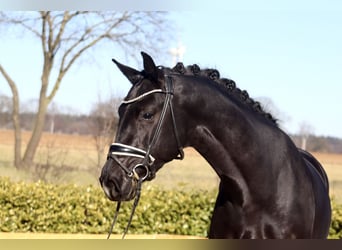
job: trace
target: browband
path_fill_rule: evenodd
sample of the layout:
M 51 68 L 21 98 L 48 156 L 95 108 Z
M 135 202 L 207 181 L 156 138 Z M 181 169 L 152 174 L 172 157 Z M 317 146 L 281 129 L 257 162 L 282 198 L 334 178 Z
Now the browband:
M 124 100 L 120 103 L 124 104 L 128 104 L 133 103 L 140 100 L 149 95 L 155 93 L 165 93 L 165 91 L 161 89 L 156 89 L 146 92 L 139 96 L 128 100 Z

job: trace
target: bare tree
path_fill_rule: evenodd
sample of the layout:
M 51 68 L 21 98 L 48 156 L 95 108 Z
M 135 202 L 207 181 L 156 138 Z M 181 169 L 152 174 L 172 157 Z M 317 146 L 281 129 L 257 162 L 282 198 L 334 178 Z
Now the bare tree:
M 91 48 L 96 46 L 105 40 L 113 42 L 129 54 L 134 52 L 135 48 L 142 47 L 156 51 L 170 29 L 166 27 L 167 21 L 165 13 L 161 12 L 111 12 L 67 11 L 59 12 L 42 11 L 38 12 L 0 12 L 0 24 L 5 27 L 13 26 L 19 28 L 32 35 L 40 42 L 42 50 L 43 62 L 39 95 L 39 102 L 32 134 L 22 158 L 21 154 L 21 128 L 19 106 L 19 93 L 18 86 L 14 80 L 5 69 L 0 61 L 0 72 L 6 80 L 12 92 L 13 111 L 12 116 L 13 126 L 15 130 L 15 157 L 14 161 L 17 168 L 27 168 L 33 164 L 34 157 L 43 131 L 48 106 L 52 101 L 61 85 L 63 79 L 72 66 L 78 61 L 81 56 Z

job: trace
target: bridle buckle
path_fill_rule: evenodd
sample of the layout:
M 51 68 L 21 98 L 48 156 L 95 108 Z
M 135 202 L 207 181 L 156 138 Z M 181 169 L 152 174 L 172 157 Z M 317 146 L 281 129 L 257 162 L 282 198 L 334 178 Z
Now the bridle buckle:
M 134 177 L 135 178 L 139 181 L 140 179 L 140 181 L 144 181 L 149 175 L 150 174 L 150 170 L 149 170 L 148 166 L 147 166 L 143 164 L 138 164 L 133 168 L 132 172 Z M 145 175 L 142 176 L 144 177 L 140 177 L 136 170 L 139 168 L 143 168 L 144 172 L 145 170 Z

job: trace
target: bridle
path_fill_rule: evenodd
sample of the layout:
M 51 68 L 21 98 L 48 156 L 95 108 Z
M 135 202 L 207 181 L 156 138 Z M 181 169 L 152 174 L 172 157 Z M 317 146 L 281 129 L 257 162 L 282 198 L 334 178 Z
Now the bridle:
M 172 103 L 173 91 L 173 86 L 172 77 L 166 74 L 166 90 L 159 89 L 155 89 L 147 92 L 135 98 L 128 100 L 122 101 L 122 104 L 127 105 L 137 102 L 143 99 L 152 94 L 160 93 L 165 94 L 165 98 L 163 108 L 160 115 L 154 134 L 148 146 L 146 151 L 142 149 L 133 146 L 120 143 L 115 143 L 111 144 L 107 158 L 112 159 L 117 162 L 120 167 L 125 171 L 128 176 L 136 179 L 137 180 L 143 179 L 144 180 L 151 175 L 152 172 L 151 167 L 156 159 L 151 155 L 151 151 L 158 139 L 160 135 L 161 130 L 167 111 L 169 107 L 172 120 L 173 127 L 173 131 L 175 138 L 177 144 L 178 154 L 175 159 L 183 159 L 184 157 L 183 147 L 182 147 L 180 142 Z M 131 170 L 122 164 L 115 156 L 127 156 L 131 157 L 142 158 L 143 162 L 137 165 Z M 146 172 L 145 176 L 140 177 L 136 171 L 138 168 L 143 168 Z
M 146 179 L 155 173 L 151 168 L 155 160 L 155 158 L 151 155 L 151 151 L 155 145 L 160 135 L 161 131 L 166 115 L 168 108 L 170 111 L 173 128 L 173 132 L 177 145 L 178 154 L 175 159 L 179 159 L 180 160 L 184 158 L 184 152 L 180 142 L 172 103 L 172 98 L 174 94 L 172 77 L 169 75 L 165 75 L 166 82 L 165 89 L 155 89 L 142 94 L 137 97 L 127 100 L 122 101 L 122 105 L 128 105 L 139 101 L 150 95 L 159 93 L 160 94 L 165 94 L 165 98 L 162 110 L 155 130 L 152 138 L 146 150 L 141 149 L 136 147 L 120 143 L 115 143 L 111 144 L 108 154 L 107 159 L 112 159 L 121 167 L 128 177 L 133 178 L 137 183 L 136 194 L 128 224 L 126 227 L 122 238 L 124 238 L 131 223 L 134 213 L 139 201 L 141 192 L 141 185 Z M 143 159 L 142 163 L 137 164 L 131 169 L 125 166 L 116 156 L 123 156 L 134 157 Z M 111 226 L 107 239 L 109 239 L 115 224 L 120 208 L 121 202 L 118 202 L 112 225 Z M 144 174 L 140 176 L 137 172 L 137 169 L 143 169 Z

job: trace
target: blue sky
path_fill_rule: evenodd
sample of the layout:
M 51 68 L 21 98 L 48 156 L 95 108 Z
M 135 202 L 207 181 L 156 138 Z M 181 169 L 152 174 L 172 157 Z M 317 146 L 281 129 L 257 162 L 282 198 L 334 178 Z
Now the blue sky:
M 311 125 L 315 134 L 337 136 L 342 138 L 341 98 L 342 84 L 342 21 L 341 4 L 334 1 L 336 8 L 319 8 L 315 1 L 302 1 L 295 9 L 280 5 L 273 8 L 253 8 L 240 5 L 232 9 L 222 8 L 224 10 L 179 10 L 170 12 L 170 18 L 175 21 L 177 31 L 174 35 L 174 43 L 169 47 L 176 47 L 180 41 L 186 48 L 183 58 L 184 65 L 196 63 L 202 67 L 217 68 L 223 77 L 228 77 L 234 80 L 241 89 L 246 89 L 253 98 L 269 98 L 278 109 L 282 127 L 287 131 L 293 133 L 298 132 L 300 123 L 305 122 Z M 141 68 L 141 64 L 130 61 L 121 53 L 110 51 L 108 46 L 104 46 L 91 56 L 94 63 L 90 65 L 84 60 L 67 75 L 55 99 L 58 104 L 72 107 L 78 112 L 87 112 L 100 96 L 104 98 L 112 94 L 122 96 L 127 92 L 130 86 L 127 81 L 114 66 L 111 61 L 112 56 L 124 63 Z M 10 35 L 0 40 L 0 62 L 19 85 L 22 101 L 37 97 L 39 90 L 41 55 L 39 44 L 32 40 Z M 171 57 L 166 50 L 162 62 L 155 63 L 173 67 Z M 9 94 L 10 92 L 6 82 L 0 76 L 0 94 Z
M 208 18 L 206 12 L 178 13 L 179 18 L 186 17 L 180 22 L 181 26 L 180 39 L 186 48 L 183 60 L 187 63 L 196 62 L 204 66 L 215 67 L 220 70 L 222 76 L 227 76 L 235 80 L 240 88 L 248 90 L 251 96 L 271 98 L 275 105 L 284 114 L 279 118 L 284 119 L 283 124 L 284 128 L 291 132 L 298 132 L 299 124 L 305 121 L 312 126 L 316 134 L 331 135 L 342 137 L 341 102 L 342 78 L 342 17 L 341 12 L 327 11 L 261 11 L 257 12 L 247 11 L 224 12 L 217 12 Z

